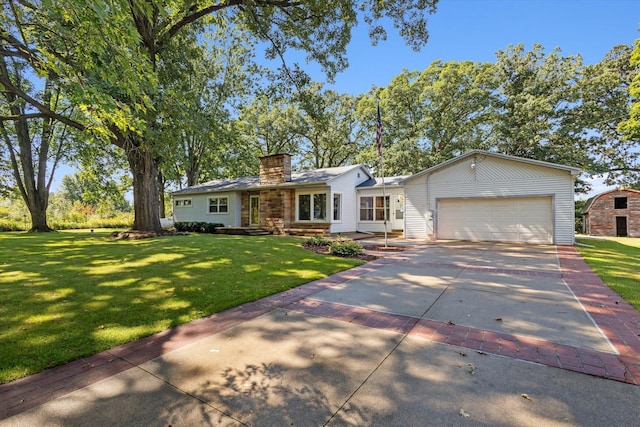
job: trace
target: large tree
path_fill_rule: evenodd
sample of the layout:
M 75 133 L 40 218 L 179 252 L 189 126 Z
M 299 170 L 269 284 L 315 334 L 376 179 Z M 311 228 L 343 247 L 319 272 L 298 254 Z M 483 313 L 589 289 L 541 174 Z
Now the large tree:
M 607 183 L 632 186 L 640 189 L 640 38 L 633 47 L 623 45 L 614 47 L 595 68 L 594 72 L 600 72 L 603 82 L 599 96 L 595 100 L 601 108 L 603 115 L 595 120 L 595 126 L 601 139 L 596 140 L 596 147 L 600 147 L 598 162 L 595 171 L 605 173 Z
M 240 111 L 237 127 L 240 134 L 243 146 L 251 152 L 259 156 L 286 152 L 293 155 L 298 154 L 298 129 L 303 123 L 302 112 L 289 96 L 274 90 L 263 90 L 253 98 L 252 102 L 242 107 Z
M 495 104 L 496 116 L 493 135 L 494 139 L 493 145 L 502 153 L 563 164 L 581 166 L 588 162 L 587 153 L 584 147 L 582 130 L 576 120 L 575 110 L 579 104 L 580 96 L 578 85 L 581 76 L 582 60 L 580 56 L 563 56 L 558 47 L 550 54 L 545 53 L 543 46 L 535 43 L 532 50 L 527 51 L 522 43 L 497 52 L 496 75 L 500 83 Z
M 289 49 L 306 52 L 308 60 L 318 62 L 330 79 L 348 65 L 345 53 L 352 27 L 356 24 L 359 11 L 370 26 L 374 43 L 387 36 L 380 20 L 388 17 L 413 48 L 418 49 L 427 41 L 426 14 L 434 12 L 437 0 L 411 0 L 400 5 L 395 2 L 358 2 L 351 0 L 302 2 L 295 0 L 153 1 L 145 0 L 95 0 L 89 3 L 77 0 L 53 1 L 49 0 L 29 1 L 8 0 L 3 9 L 0 32 L 0 55 L 19 58 L 29 64 L 37 75 L 46 76 L 62 84 L 70 100 L 85 112 L 84 120 L 76 120 L 52 110 L 1 76 L 0 81 L 5 90 L 29 103 L 42 114 L 82 130 L 88 130 L 107 139 L 125 152 L 133 177 L 133 191 L 135 211 L 134 229 L 160 231 L 158 173 L 164 141 L 159 135 L 162 101 L 172 95 L 161 90 L 167 84 L 158 73 L 162 63 L 171 57 L 170 53 L 200 43 L 208 28 L 223 25 L 248 31 L 255 40 L 269 44 L 266 50 L 267 57 L 285 59 Z
M 3 154 L 0 158 L 5 164 L 5 169 L 11 172 L 10 176 L 5 175 L 6 185 L 11 182 L 24 201 L 31 216 L 31 231 L 50 231 L 47 216 L 50 189 L 56 169 L 66 154 L 71 139 L 69 129 L 63 124 L 34 110 L 29 103 L 11 91 L 4 91 L 0 97 L 0 144 Z M 73 110 L 60 97 L 60 87 L 48 78 L 37 82 L 41 88 L 27 79 L 28 71 L 21 61 L 0 56 L 0 80 L 8 82 L 18 90 L 30 97 L 38 98 L 41 104 L 51 111 Z
M 486 148 L 487 135 L 490 131 L 491 101 L 495 83 L 492 64 L 487 63 L 435 61 L 422 71 L 403 71 L 395 77 L 385 89 L 375 90 L 360 103 L 358 113 L 365 126 L 372 130 L 375 128 L 376 109 L 378 96 L 384 125 L 383 145 L 386 174 L 408 174 L 430 167 L 473 148 Z M 363 161 L 372 162 L 375 151 L 372 143 L 369 151 L 363 151 Z
M 302 149 L 301 167 L 319 168 L 336 167 L 354 163 L 358 154 L 369 141 L 369 134 L 359 125 L 354 113 L 361 97 L 347 94 L 340 94 L 331 90 L 323 90 L 319 84 L 315 84 L 300 94 L 299 99 L 305 122 L 299 127 Z

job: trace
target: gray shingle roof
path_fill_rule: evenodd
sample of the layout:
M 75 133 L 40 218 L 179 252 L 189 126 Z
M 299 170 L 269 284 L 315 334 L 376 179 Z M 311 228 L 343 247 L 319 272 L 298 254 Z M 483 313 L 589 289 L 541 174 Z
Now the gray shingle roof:
M 363 167 L 360 165 L 354 165 L 339 167 L 318 169 L 306 171 L 292 172 L 291 177 L 291 181 L 275 185 L 260 185 L 259 176 L 254 176 L 222 179 L 214 180 L 186 188 L 173 192 L 172 195 L 181 195 L 199 193 L 230 191 L 265 188 L 281 186 L 285 186 L 289 187 L 299 185 L 316 184 L 323 184 L 351 170 Z
M 248 177 L 232 178 L 215 180 L 209 181 L 204 183 L 178 190 L 172 193 L 174 195 L 190 194 L 195 193 L 238 190 L 256 187 L 259 186 L 259 176 L 250 176 Z
M 409 175 L 404 175 L 406 176 L 401 176 L 385 177 L 384 182 L 385 186 L 401 185 L 405 179 L 409 177 Z M 370 178 L 370 179 L 360 184 L 357 188 L 363 188 L 382 187 L 382 178 Z

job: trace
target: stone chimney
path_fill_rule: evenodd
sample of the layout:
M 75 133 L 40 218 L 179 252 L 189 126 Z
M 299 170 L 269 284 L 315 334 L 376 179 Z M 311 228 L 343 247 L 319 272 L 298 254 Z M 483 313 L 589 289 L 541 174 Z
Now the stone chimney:
M 291 155 L 284 153 L 282 154 L 276 154 L 260 157 L 260 185 L 266 185 L 280 184 L 282 183 L 291 181 Z

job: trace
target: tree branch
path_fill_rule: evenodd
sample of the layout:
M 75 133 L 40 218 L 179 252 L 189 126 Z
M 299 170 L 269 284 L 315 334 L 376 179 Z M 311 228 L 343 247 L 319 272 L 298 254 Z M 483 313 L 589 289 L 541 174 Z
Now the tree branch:
M 13 115 L 0 115 L 0 122 L 11 121 L 15 121 L 27 119 L 40 118 L 48 118 L 49 116 L 45 114 L 41 113 L 27 113 L 29 114 Z
M 620 167 L 618 168 L 610 168 L 605 172 L 603 173 L 614 172 L 635 172 L 640 173 L 640 168 L 628 167 Z
M 228 0 L 227 3 L 223 4 L 214 5 L 197 10 L 190 14 L 188 14 L 170 27 L 166 32 L 167 39 L 170 39 L 174 36 L 184 27 L 211 13 L 232 7 L 244 5 L 247 1 L 243 0 Z M 253 2 L 256 7 L 267 7 L 269 6 L 283 8 L 296 7 L 303 4 L 299 1 L 283 0 L 260 0 Z
M 47 107 L 17 87 L 13 85 L 11 81 L 5 76 L 0 74 L 0 84 L 4 85 L 5 89 L 8 90 L 27 102 L 41 112 L 44 117 L 55 119 L 69 126 L 82 131 L 87 130 L 86 126 L 76 121 L 52 111 Z

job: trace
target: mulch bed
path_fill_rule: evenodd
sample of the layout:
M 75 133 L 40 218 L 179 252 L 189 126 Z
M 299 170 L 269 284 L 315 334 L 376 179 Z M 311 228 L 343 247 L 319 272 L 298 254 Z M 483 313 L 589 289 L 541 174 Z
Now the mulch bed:
M 358 255 L 353 255 L 348 258 L 360 259 L 366 261 L 371 261 L 377 259 L 382 256 L 367 251 L 378 252 L 390 252 L 403 251 L 410 248 L 402 246 L 392 246 L 388 245 L 386 248 L 384 245 L 380 246 L 368 246 L 363 245 L 364 252 Z M 325 255 L 329 255 L 329 246 L 322 246 L 312 245 L 305 242 L 303 245 L 304 248 L 315 253 Z
M 409 249 L 410 249 L 410 247 L 402 246 L 398 246 L 388 245 L 385 247 L 384 245 L 380 246 L 376 246 L 362 245 L 365 250 L 375 251 L 388 252 L 392 252 L 403 251 Z

